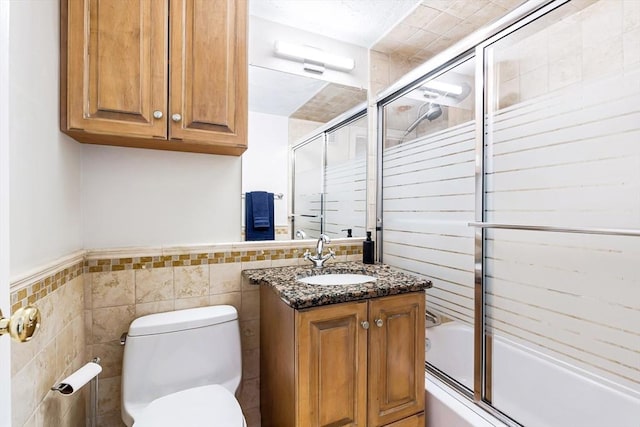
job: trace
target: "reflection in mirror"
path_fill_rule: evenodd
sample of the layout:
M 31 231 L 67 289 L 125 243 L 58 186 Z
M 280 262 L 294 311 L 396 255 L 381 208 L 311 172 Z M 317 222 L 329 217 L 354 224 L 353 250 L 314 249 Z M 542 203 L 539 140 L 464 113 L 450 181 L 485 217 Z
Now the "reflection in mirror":
M 366 225 L 366 165 L 367 143 L 367 116 L 365 115 L 327 134 L 325 177 L 324 218 L 324 233 L 331 237 L 347 237 L 349 233 L 354 237 L 364 237 Z
M 322 132 L 317 136 L 293 149 L 294 170 L 293 185 L 293 238 L 317 238 L 322 232 L 332 238 L 343 237 L 364 237 L 366 222 L 366 164 L 367 142 L 367 118 L 365 114 L 358 114 L 356 118 L 348 118 L 346 123 L 326 132 Z
M 251 65 L 249 69 L 249 148 L 242 157 L 242 224 L 244 241 L 245 220 L 244 216 L 245 208 L 244 193 L 254 191 L 264 191 L 283 194 L 283 198 L 274 200 L 275 238 L 284 240 L 291 239 L 294 231 L 291 226 L 289 207 L 290 202 L 289 187 L 289 180 L 295 177 L 289 175 L 289 157 L 290 144 L 307 135 L 366 100 L 366 90 L 324 81 L 316 78 L 302 76 Z M 318 168 L 316 196 L 319 210 L 319 195 L 322 191 L 322 157 L 317 157 Z M 303 224 L 305 229 L 309 229 L 311 235 L 319 235 L 320 224 L 319 216 L 317 225 Z M 319 230 L 316 234 L 314 227 Z
M 322 221 L 322 193 L 324 133 L 307 143 L 294 150 L 293 185 L 293 203 L 292 225 L 294 232 L 294 237 L 299 239 L 310 238 L 317 238 L 323 232 Z

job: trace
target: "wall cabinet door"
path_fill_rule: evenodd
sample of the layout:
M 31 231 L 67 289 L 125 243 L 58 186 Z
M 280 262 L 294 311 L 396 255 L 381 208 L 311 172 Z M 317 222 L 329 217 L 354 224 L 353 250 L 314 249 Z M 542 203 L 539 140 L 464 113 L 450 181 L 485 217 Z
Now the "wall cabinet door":
M 361 325 L 367 318 L 367 302 L 327 306 L 321 309 L 299 312 L 296 319 L 298 359 L 297 385 L 298 393 L 298 415 L 296 425 L 312 427 L 331 426 L 364 426 L 366 418 L 367 350 L 367 330 Z
M 67 32 L 63 31 L 62 50 L 63 62 L 66 53 L 67 75 L 62 77 L 61 96 L 63 100 L 61 107 L 63 130 L 80 130 L 91 133 L 166 138 L 166 116 L 159 119 L 153 117 L 154 111 L 166 112 L 167 98 L 167 71 L 166 62 L 168 46 L 168 0 L 69 0 L 66 18 Z M 62 7 L 67 6 L 67 1 L 62 1 Z M 65 25 L 63 12 L 63 30 Z
M 186 140 L 207 143 L 213 139 L 218 143 L 234 146 L 246 146 L 247 119 L 247 89 L 240 83 L 247 80 L 247 63 L 243 58 L 246 50 L 245 39 L 235 35 L 245 33 L 246 2 L 233 0 L 171 0 L 170 118 L 169 135 L 171 139 Z
M 369 319 L 371 326 L 369 334 L 369 371 L 368 426 L 382 426 L 415 414 L 424 410 L 424 352 L 425 332 L 424 327 L 425 299 L 423 293 L 410 293 L 402 295 L 374 299 L 369 302 Z
M 247 51 L 246 40 L 247 0 L 62 0 L 61 8 L 61 130 L 81 142 L 183 151 L 238 155 L 247 149 Z

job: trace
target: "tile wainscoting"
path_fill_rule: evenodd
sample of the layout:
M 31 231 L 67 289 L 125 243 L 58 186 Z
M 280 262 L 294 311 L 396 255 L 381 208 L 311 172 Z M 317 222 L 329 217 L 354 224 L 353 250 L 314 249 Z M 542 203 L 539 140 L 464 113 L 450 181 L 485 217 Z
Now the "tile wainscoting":
M 12 426 L 55 426 L 73 427 L 85 425 L 86 403 L 85 395 L 89 393 L 83 390 L 71 396 L 64 396 L 49 389 L 88 361 L 85 351 L 84 304 L 84 277 L 83 273 L 84 253 L 78 253 L 43 268 L 39 271 L 12 283 L 11 294 L 12 312 L 28 304 L 33 304 L 39 308 L 42 320 L 40 328 L 31 341 L 24 343 L 11 342 L 12 404 Z
M 47 277 L 39 276 L 12 286 L 12 308 L 16 309 L 29 303 L 34 304 L 43 311 L 42 331 L 32 343 L 12 345 L 13 366 L 14 426 L 50 425 L 52 419 L 82 419 L 88 412 L 77 397 L 72 405 L 45 390 L 95 356 L 101 357 L 103 370 L 100 376 L 98 411 L 98 425 L 104 427 L 123 427 L 120 416 L 120 385 L 123 348 L 118 340 L 132 320 L 146 314 L 217 304 L 230 304 L 238 309 L 242 339 L 243 377 L 238 397 L 250 427 L 260 426 L 259 400 L 259 288 L 242 281 L 241 274 L 243 269 L 296 265 L 302 262 L 302 254 L 316 245 L 314 241 L 271 241 L 201 246 L 106 250 L 90 250 L 82 253 L 75 264 L 61 263 L 56 270 L 49 267 Z M 336 253 L 336 261 L 360 260 L 362 256 L 361 239 L 335 239 L 330 246 Z M 23 398 L 27 391 L 20 388 L 26 379 L 29 384 L 42 384 L 38 392 L 29 388 L 29 399 Z M 41 369 L 34 370 L 31 363 L 58 369 L 47 373 Z M 74 358 L 66 364 L 70 347 Z M 51 416 L 49 423 L 37 421 Z M 64 340 L 72 340 L 74 346 L 68 346 Z M 59 407 L 56 413 L 51 412 L 51 407 Z M 67 425 L 82 425 L 70 421 Z

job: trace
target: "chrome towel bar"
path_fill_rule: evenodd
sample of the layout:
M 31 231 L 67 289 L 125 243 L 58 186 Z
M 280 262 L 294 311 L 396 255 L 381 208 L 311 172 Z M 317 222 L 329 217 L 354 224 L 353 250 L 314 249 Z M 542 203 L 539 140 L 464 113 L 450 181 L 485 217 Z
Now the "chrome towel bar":
M 591 228 L 577 228 L 567 227 L 545 226 L 511 224 L 481 222 L 469 222 L 468 226 L 480 228 L 495 229 L 523 230 L 530 231 L 558 232 L 563 233 L 570 233 L 589 234 L 604 235 L 627 236 L 640 237 L 640 230 L 626 229 Z

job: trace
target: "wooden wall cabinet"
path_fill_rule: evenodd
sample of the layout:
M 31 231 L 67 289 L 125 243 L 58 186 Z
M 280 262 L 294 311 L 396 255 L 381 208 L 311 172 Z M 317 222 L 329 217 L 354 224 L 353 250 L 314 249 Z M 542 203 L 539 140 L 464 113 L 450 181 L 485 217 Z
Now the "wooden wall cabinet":
M 61 130 L 80 142 L 171 150 L 233 155 L 239 155 L 247 149 L 247 49 L 246 42 L 247 0 L 61 0 Z
M 413 427 L 424 426 L 424 292 L 417 292 L 362 301 L 331 305 L 297 311 L 284 304 L 268 287 L 261 287 L 261 410 L 263 427 L 379 426 L 400 427 Z

